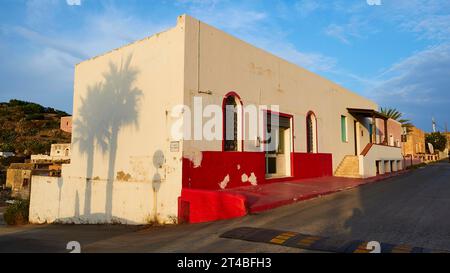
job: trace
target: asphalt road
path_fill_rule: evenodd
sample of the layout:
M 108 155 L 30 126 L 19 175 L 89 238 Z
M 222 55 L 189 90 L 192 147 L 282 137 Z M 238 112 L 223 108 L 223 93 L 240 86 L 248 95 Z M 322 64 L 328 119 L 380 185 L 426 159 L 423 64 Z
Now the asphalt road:
M 63 226 L 59 225 L 41 226 L 8 227 L 0 226 L 0 252 L 67 252 L 66 247 L 67 242 L 75 240 L 81 242 L 82 252 L 242 252 L 304 252 L 304 250 L 266 244 L 219 238 L 222 233 L 238 227 L 255 227 L 293 231 L 313 235 L 330 237 L 338 239 L 376 241 L 395 244 L 405 244 L 420 247 L 450 251 L 450 163 L 438 163 L 398 177 L 346 191 L 238 219 L 203 224 L 162 227 L 89 226 Z

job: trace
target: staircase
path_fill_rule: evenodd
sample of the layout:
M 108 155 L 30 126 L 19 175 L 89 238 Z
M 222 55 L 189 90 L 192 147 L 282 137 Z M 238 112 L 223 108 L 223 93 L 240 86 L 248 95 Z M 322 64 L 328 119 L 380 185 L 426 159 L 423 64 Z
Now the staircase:
M 340 177 L 357 178 L 361 178 L 360 174 L 359 173 L 359 160 L 358 156 L 345 156 L 344 158 L 338 167 L 335 173 L 335 176 Z

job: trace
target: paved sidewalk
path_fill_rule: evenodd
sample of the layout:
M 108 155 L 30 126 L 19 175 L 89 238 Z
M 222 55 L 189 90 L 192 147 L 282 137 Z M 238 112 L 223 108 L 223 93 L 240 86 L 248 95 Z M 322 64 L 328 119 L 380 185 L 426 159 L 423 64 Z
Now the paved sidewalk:
M 380 181 L 406 173 L 407 171 L 398 172 L 365 179 L 334 177 L 327 177 L 307 179 L 284 182 L 279 182 L 262 185 L 248 187 L 244 187 L 225 190 L 225 192 L 242 195 L 246 198 L 246 205 L 250 213 L 255 213 L 268 210 L 293 203 L 318 197 L 345 190 Z

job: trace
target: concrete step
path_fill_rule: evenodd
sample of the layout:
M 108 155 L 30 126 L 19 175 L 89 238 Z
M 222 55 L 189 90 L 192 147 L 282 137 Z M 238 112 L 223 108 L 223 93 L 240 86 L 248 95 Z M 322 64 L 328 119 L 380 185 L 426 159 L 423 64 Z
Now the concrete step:
M 335 174 L 335 177 L 350 178 L 355 178 L 362 179 L 363 177 L 361 175 L 357 174 Z
M 335 173 L 335 176 L 340 177 L 361 178 L 359 174 L 359 158 L 356 156 L 346 156 L 342 161 L 338 167 Z

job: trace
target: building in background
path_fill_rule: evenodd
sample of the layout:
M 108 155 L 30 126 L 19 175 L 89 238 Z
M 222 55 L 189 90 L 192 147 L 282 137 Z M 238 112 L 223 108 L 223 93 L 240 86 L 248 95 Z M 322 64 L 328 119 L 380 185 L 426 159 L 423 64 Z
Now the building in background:
M 31 155 L 31 162 L 34 163 L 39 163 L 43 162 L 52 163 L 66 163 L 64 164 L 70 163 L 71 151 L 71 145 L 70 143 L 66 143 L 64 144 L 52 144 L 51 146 L 50 155 L 41 155 L 43 154 L 35 155 Z
M 381 121 L 383 120 L 378 120 L 379 135 L 377 141 L 386 141 L 388 142 L 383 144 L 388 144 L 389 146 L 393 146 L 401 148 L 402 146 L 402 137 L 403 131 L 402 124 L 399 122 L 395 120 L 391 119 L 389 119 L 387 123 L 387 128 L 385 128 L 383 123 Z M 387 129 L 388 135 L 384 134 L 386 129 Z
M 13 157 L 15 156 L 15 153 L 11 152 L 4 152 L 0 151 L 0 158 L 4 158 Z
M 425 140 L 425 132 L 422 130 L 416 127 L 412 127 L 409 133 L 406 134 L 406 140 L 403 145 L 402 149 L 402 153 L 406 156 L 411 156 L 411 155 L 415 158 L 422 156 L 426 153 Z
M 61 117 L 60 128 L 61 130 L 70 133 L 72 133 L 72 116 Z
M 32 155 L 28 163 L 12 163 L 8 168 L 6 174 L 6 187 L 11 188 L 13 197 L 28 199 L 30 194 L 30 189 L 32 182 L 33 176 L 54 177 L 59 177 L 61 174 L 62 165 L 70 163 L 70 150 L 71 144 L 52 144 L 51 147 L 50 155 Z
M 30 210 L 30 221 L 34 223 L 52 222 L 97 224 L 106 223 L 144 224 L 151 222 L 172 223 L 198 213 L 207 206 L 232 211 L 235 204 L 223 190 L 239 187 L 326 176 L 368 177 L 401 170 L 403 157 L 388 117 L 378 112 L 378 104 L 313 73 L 188 16 L 180 16 L 174 28 L 81 63 L 75 67 L 75 77 L 71 163 L 62 166 L 62 177 L 33 176 Z M 185 127 L 195 133 L 193 117 L 177 115 L 176 108 L 181 105 L 185 113 L 199 111 L 199 100 L 204 108 L 217 105 L 223 116 L 233 115 L 236 119 L 227 125 L 223 119 L 219 119 L 223 135 L 218 139 L 192 138 L 186 139 L 173 134 L 173 128 L 183 121 Z M 258 114 L 256 120 L 247 123 L 244 108 L 254 105 Z M 254 139 L 244 138 L 255 123 L 262 127 Z M 272 140 L 262 132 L 276 132 L 274 137 L 279 140 L 275 148 L 265 149 Z M 271 118 L 277 118 L 279 126 L 273 126 Z M 200 116 L 201 123 L 205 123 L 210 119 Z M 270 110 L 273 105 L 279 106 L 278 111 Z M 226 140 L 221 139 L 226 135 L 231 136 Z
M 404 135 L 403 143 L 402 148 L 402 153 L 405 158 L 405 168 L 412 165 L 416 165 L 428 161 L 428 157 L 426 154 L 426 146 L 425 139 L 426 133 L 422 130 L 416 127 L 412 127 L 409 132 Z
M 450 150 L 450 132 L 447 132 L 443 134 L 446 136 L 447 140 L 447 147 L 446 151 L 448 155 L 448 151 Z
M 11 189 L 13 197 L 25 199 L 29 199 L 30 192 L 30 188 L 32 181 L 33 175 L 46 176 L 56 176 L 60 175 L 60 166 L 49 163 L 13 163 L 9 166 L 7 170 L 6 181 L 6 187 Z

